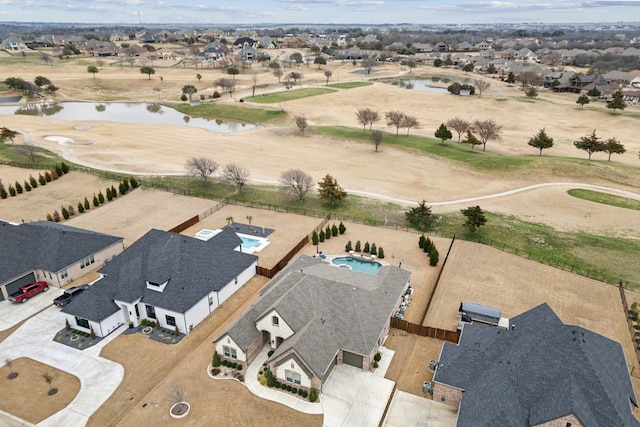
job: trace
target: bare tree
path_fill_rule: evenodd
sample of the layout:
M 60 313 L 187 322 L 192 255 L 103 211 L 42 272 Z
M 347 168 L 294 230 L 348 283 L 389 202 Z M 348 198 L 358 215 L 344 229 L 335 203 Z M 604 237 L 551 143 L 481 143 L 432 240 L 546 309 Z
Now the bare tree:
M 399 132 L 399 128 L 403 126 L 403 122 L 404 120 L 405 114 L 399 111 L 390 111 L 385 113 L 385 117 L 387 126 L 394 126 L 396 129 L 396 136 Z
M 218 78 L 214 83 L 214 85 L 220 87 L 224 93 L 230 93 L 230 98 L 235 90 L 236 83 L 234 79 L 226 78 Z
M 246 184 L 251 173 L 246 169 L 234 163 L 230 163 L 225 166 L 222 172 L 222 178 L 227 181 L 231 183 L 237 187 L 239 192 L 241 192 Z
M 56 375 L 48 371 L 41 372 L 41 376 L 45 382 L 49 385 L 50 389 L 48 393 L 50 396 L 56 394 L 58 390 L 57 388 L 53 388 L 52 386 L 52 382 L 56 379 Z
M 296 125 L 301 132 L 302 135 L 304 135 L 305 130 L 308 126 L 307 118 L 302 115 L 299 115 L 295 117 L 295 119 Z
M 169 392 L 169 396 L 172 402 L 175 403 L 185 402 L 186 396 L 186 392 L 185 387 L 181 384 L 173 381 Z
M 190 176 L 199 176 L 205 181 L 207 181 L 209 176 L 215 172 L 219 167 L 218 163 L 211 159 L 203 157 L 192 157 L 185 162 L 185 166 Z
M 380 130 L 376 130 L 371 132 L 369 140 L 374 144 L 375 150 L 377 152 L 379 147 L 381 144 L 383 140 L 383 134 Z
M 374 67 L 376 66 L 377 62 L 374 58 L 367 58 L 362 60 L 362 65 L 365 70 L 367 75 L 370 74 Z
M 484 91 L 488 89 L 491 85 L 491 83 L 485 80 L 477 80 L 475 86 L 477 88 L 479 97 L 481 97 L 483 92 Z
M 278 79 L 279 84 L 284 73 L 282 69 L 283 68 L 275 68 L 273 71 L 274 77 L 275 75 Z
M 517 80 L 521 82 L 523 90 L 526 86 L 533 87 L 542 85 L 543 81 L 541 75 L 535 72 L 529 71 L 524 71 L 518 75 Z
M 366 131 L 366 125 L 369 124 L 370 117 L 370 113 L 373 111 L 369 108 L 361 108 L 363 109 L 358 109 L 356 113 L 356 117 L 359 123 L 363 125 L 363 131 Z
M 460 143 L 461 137 L 462 134 L 469 130 L 471 126 L 470 122 L 464 119 L 457 117 L 453 118 L 446 122 L 447 127 L 453 129 L 457 132 L 458 136 L 458 143 Z
M 326 78 L 326 86 L 328 86 L 328 83 L 333 74 L 331 70 L 325 70 L 324 74 Z
M 477 134 L 478 134 L 483 145 L 483 151 L 487 150 L 486 149 L 486 143 L 490 140 L 495 139 L 499 139 L 502 131 L 502 126 L 498 125 L 495 121 L 491 120 L 475 120 L 473 126 Z
M 25 140 L 23 145 L 20 147 L 20 151 L 27 157 L 30 163 L 35 163 L 38 158 L 38 148 L 36 143 L 30 140 Z
M 295 194 L 298 200 L 302 201 L 304 197 L 314 186 L 314 180 L 310 175 L 299 169 L 290 169 L 283 172 L 280 177 L 280 182 L 286 189 L 289 193 Z
M 404 115 L 403 119 L 402 120 L 402 127 L 406 127 L 407 129 L 407 135 L 409 135 L 409 132 L 412 127 L 416 127 L 419 126 L 419 122 L 417 118 L 413 116 Z
M 250 72 L 250 76 L 252 81 L 252 97 L 255 96 L 255 92 L 257 83 L 257 71 L 253 70 Z

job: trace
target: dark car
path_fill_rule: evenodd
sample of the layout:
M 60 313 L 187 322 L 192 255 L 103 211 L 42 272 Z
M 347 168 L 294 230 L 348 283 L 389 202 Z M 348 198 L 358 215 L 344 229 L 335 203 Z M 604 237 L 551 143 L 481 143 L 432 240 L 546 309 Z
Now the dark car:
M 63 294 L 53 300 L 54 305 L 61 307 L 65 306 L 67 304 L 74 298 L 85 290 L 89 285 L 83 285 L 81 286 L 73 287 L 65 290 Z

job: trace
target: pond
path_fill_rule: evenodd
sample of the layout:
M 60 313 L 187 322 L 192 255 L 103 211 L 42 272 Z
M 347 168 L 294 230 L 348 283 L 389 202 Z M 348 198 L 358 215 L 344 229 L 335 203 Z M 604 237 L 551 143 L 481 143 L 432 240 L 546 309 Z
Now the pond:
M 88 121 L 97 120 L 127 123 L 158 124 L 170 124 L 202 128 L 218 133 L 230 133 L 247 130 L 254 129 L 259 125 L 234 122 L 222 119 L 193 117 L 185 115 L 174 109 L 159 104 L 139 103 L 106 103 L 84 102 L 60 102 L 58 103 L 35 103 L 17 106 L 0 106 L 0 115 L 8 115 L 17 114 L 38 116 L 71 121 Z
M 384 82 L 386 83 L 403 88 L 416 90 L 425 92 L 434 93 L 448 93 L 446 86 L 448 86 L 454 82 L 447 80 L 419 79 L 397 79 L 393 80 Z

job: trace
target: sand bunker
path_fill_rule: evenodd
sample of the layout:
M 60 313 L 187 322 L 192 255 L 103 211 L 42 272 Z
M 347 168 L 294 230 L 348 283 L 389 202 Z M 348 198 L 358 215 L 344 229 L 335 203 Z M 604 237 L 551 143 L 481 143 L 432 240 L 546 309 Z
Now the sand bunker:
M 50 135 L 44 137 L 45 140 L 55 142 L 62 145 L 91 145 L 94 143 L 92 142 L 76 142 L 71 138 L 66 137 L 62 136 Z

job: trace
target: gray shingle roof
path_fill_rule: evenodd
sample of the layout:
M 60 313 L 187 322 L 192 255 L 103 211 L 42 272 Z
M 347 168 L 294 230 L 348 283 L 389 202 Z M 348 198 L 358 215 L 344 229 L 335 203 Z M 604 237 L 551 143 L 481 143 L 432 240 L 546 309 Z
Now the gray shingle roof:
M 40 269 L 51 272 L 57 272 L 124 239 L 123 238 L 46 221 L 33 222 L 14 225 L 0 220 L 0 260 L 0 284 L 34 269 Z
M 62 311 L 70 314 L 94 320 L 96 310 L 103 316 L 95 320 L 99 320 L 113 313 L 113 300 L 132 302 L 141 298 L 143 303 L 183 313 L 211 292 L 220 290 L 257 260 L 257 256 L 235 251 L 234 248 L 241 244 L 241 240 L 230 227 L 225 227 L 221 233 L 206 241 L 159 230 L 151 230 L 99 271 L 106 276 L 80 295 Z M 168 283 L 162 292 L 147 289 L 146 281 L 159 284 Z M 90 304 L 100 304 L 99 308 L 89 308 Z
M 362 355 L 369 355 L 374 348 L 409 280 L 410 272 L 393 266 L 384 266 L 374 275 L 338 268 L 318 259 L 303 255 L 292 262 L 265 287 L 262 295 L 222 336 L 228 335 L 244 350 L 263 336 L 255 326 L 255 322 L 275 309 L 286 323 L 293 329 L 294 335 L 283 342 L 273 354 L 274 359 L 293 348 L 318 377 L 322 379 L 339 349 Z
M 456 387 L 464 390 L 458 416 L 458 426 L 494 426 L 498 425 L 521 426 L 535 425 L 573 413 L 587 426 L 636 426 L 640 425 L 633 415 L 629 404 L 638 405 L 630 379 L 625 358 L 620 344 L 583 328 L 564 324 L 545 303 L 512 319 L 513 331 L 476 325 L 465 325 L 459 345 L 444 343 L 434 381 Z

